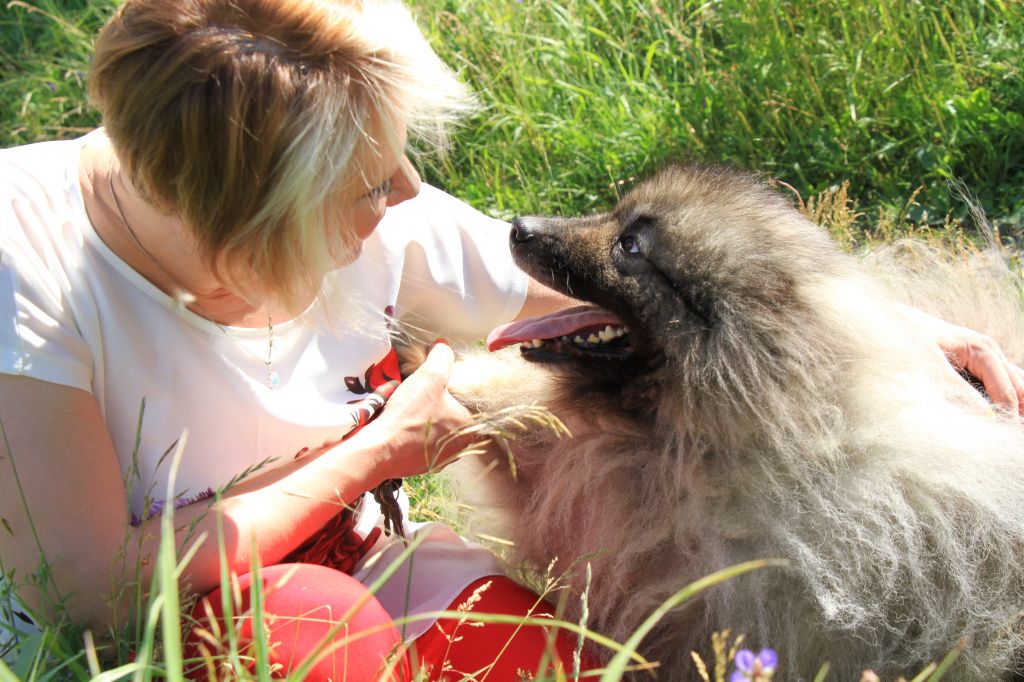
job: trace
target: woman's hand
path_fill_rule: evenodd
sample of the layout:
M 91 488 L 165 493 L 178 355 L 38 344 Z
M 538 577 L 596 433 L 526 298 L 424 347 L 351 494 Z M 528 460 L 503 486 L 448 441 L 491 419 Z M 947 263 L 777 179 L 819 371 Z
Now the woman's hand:
M 965 370 L 979 380 L 992 401 L 1024 417 L 1024 370 L 1010 361 L 994 339 L 970 329 L 949 323 L 910 306 L 901 306 L 909 317 L 929 333 L 952 367 L 958 371 Z
M 986 391 L 994 402 L 1024 416 L 1024 369 L 1009 361 L 998 344 L 991 338 L 967 328 L 957 326 L 935 319 L 936 341 L 954 367 L 964 369 L 982 382 Z
M 382 480 L 405 477 L 438 470 L 451 461 L 469 442 L 466 438 L 451 438 L 451 434 L 470 423 L 471 416 L 468 410 L 455 400 L 447 390 L 454 359 L 453 351 L 445 343 L 437 343 L 430 350 L 423 364 L 398 387 L 388 401 L 380 415 L 352 438 L 351 442 L 370 440 L 377 443 L 381 458 L 378 463 L 378 473 Z

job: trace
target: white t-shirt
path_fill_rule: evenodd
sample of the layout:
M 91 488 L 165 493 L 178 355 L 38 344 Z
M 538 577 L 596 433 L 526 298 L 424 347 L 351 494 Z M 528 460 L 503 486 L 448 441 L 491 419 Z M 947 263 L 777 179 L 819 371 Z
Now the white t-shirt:
M 339 439 L 354 427 L 365 373 L 389 352 L 385 310 L 397 317 L 417 316 L 453 339 L 477 339 L 518 312 L 525 298 L 527 277 L 512 264 L 507 245 L 507 226 L 426 184 L 418 196 L 390 209 L 354 263 L 334 273 L 330 289 L 343 295 L 346 311 L 329 326 L 310 310 L 300 319 L 273 325 L 271 363 L 281 382 L 271 390 L 266 384 L 269 329 L 224 328 L 182 308 L 115 255 L 97 235 L 86 214 L 78 176 L 79 150 L 92 140 L 104 143 L 102 129 L 78 140 L 41 143 L 0 151 L 0 371 L 87 390 L 96 397 L 125 474 L 131 470 L 141 404 L 146 401 L 137 456 L 138 473 L 129 500 L 132 516 L 146 516 L 145 498 L 165 499 L 170 458 L 162 458 L 187 428 L 188 436 L 174 488 L 178 502 L 207 494 L 270 458 L 283 464 L 305 450 Z M 492 556 L 439 524 L 424 524 L 414 532 L 430 534 L 415 556 L 413 581 L 402 568 L 377 597 L 396 618 L 406 611 L 444 609 L 471 580 L 497 572 Z M 394 541 L 380 541 L 355 576 L 369 585 L 403 548 Z M 368 497 L 363 500 L 358 529 L 365 533 L 378 521 L 379 511 Z M 405 630 L 410 639 L 430 625 L 419 623 Z

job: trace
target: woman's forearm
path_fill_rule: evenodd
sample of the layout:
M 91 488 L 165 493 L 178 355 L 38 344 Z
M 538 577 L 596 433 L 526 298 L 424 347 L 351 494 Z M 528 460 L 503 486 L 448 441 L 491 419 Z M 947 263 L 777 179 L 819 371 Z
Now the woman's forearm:
M 255 553 L 261 565 L 275 564 L 340 511 L 380 481 L 374 473 L 376 461 L 373 442 L 365 439 L 340 444 L 322 453 L 276 469 L 259 478 L 241 483 L 212 504 L 195 503 L 174 511 L 175 543 L 179 553 L 199 540 L 198 547 L 182 574 L 181 583 L 197 594 L 205 594 L 220 585 L 221 575 L 220 545 L 223 544 L 228 570 L 242 574 L 250 569 Z M 134 575 L 112 575 L 114 585 L 137 580 L 145 589 L 149 586 L 160 544 L 160 517 L 155 517 L 140 527 L 131 529 L 124 564 Z M 86 619 L 94 625 L 110 616 L 109 605 L 96 604 Z M 119 619 L 128 614 L 129 600 L 123 599 L 115 606 Z

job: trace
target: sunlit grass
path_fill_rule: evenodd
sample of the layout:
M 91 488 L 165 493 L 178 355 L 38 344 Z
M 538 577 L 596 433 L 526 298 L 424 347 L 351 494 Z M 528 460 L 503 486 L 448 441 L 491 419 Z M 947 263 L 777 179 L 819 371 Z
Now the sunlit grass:
M 1019 3 L 957 2 L 883 3 L 843 0 L 815 3 L 588 0 L 483 3 L 453 0 L 437 11 L 438 3 L 416 2 L 433 31 L 438 48 L 483 94 L 487 109 L 467 130 L 449 167 L 435 175 L 462 195 L 481 198 L 496 210 L 507 212 L 579 211 L 608 204 L 616 193 L 614 181 L 646 173 L 666 158 L 689 157 L 724 161 L 768 171 L 810 195 L 846 180 L 871 219 L 880 205 L 897 211 L 920 186 L 914 219 L 925 211 L 938 220 L 952 207 L 943 179 L 950 174 L 964 179 L 991 215 L 1005 218 L 1023 205 L 1024 81 L 1020 65 L 1024 20 Z
M 411 3 L 437 49 L 476 89 L 485 108 L 458 135 L 456 148 L 445 162 L 423 159 L 428 179 L 492 213 L 580 212 L 609 205 L 620 190 L 619 180 L 643 175 L 668 158 L 701 158 L 764 170 L 783 179 L 807 197 L 848 180 L 850 193 L 864 209 L 863 226 L 873 223 L 881 207 L 898 218 L 941 220 L 951 210 L 962 210 L 945 189 L 948 176 L 963 179 L 991 217 L 1019 235 L 1024 221 L 1024 77 L 1019 56 L 1024 50 L 1024 15 L 1019 2 L 1006 0 L 885 3 L 850 0 L 819 2 L 686 2 L 682 0 L 418 0 Z M 92 34 L 117 3 L 113 0 L 15 0 L 0 13 L 0 143 L 6 145 L 74 135 L 97 122 L 96 112 L 84 105 L 83 86 Z

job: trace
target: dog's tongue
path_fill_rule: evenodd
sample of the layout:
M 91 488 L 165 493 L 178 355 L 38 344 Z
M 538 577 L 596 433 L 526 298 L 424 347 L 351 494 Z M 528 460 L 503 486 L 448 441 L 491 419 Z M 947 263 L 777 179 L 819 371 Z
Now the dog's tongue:
M 622 325 L 621 320 L 610 312 L 599 307 L 590 305 L 579 305 L 544 316 L 517 321 L 496 328 L 488 335 L 487 342 L 488 350 L 495 351 L 510 345 L 536 339 L 550 339 L 573 334 L 580 330 L 593 327 L 602 327 L 606 325 Z

